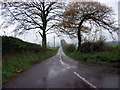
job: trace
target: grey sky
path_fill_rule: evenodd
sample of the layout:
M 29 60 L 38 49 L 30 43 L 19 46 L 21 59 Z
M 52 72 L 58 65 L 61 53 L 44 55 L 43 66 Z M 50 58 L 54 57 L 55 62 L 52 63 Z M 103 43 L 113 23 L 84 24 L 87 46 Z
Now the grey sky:
M 36 43 L 40 44 L 41 42 L 41 38 L 39 34 L 35 35 L 34 31 L 31 30 L 30 32 L 23 35 L 19 35 L 16 37 L 23 39 L 24 41 L 33 42 L 31 43 Z M 109 6 L 110 7 L 112 7 L 115 13 L 115 16 L 114 17 L 117 22 L 118 22 L 118 3 L 120 0 L 94 0 L 92 1 L 97 1 L 105 4 Z M 56 45 L 59 45 L 60 43 L 60 39 L 63 39 L 64 38 L 67 42 L 71 43 L 75 43 L 78 41 L 74 39 L 75 40 L 72 39 L 68 39 L 70 38 L 63 36 L 65 37 L 59 37 L 61 38 L 58 37 L 54 34 L 51 34 L 47 35 L 47 43 L 51 46 L 53 46 L 53 41 L 54 43 L 53 39 L 54 41 L 53 37 L 56 36 L 55 42 L 56 40 Z M 6 35 L 11 36 L 15 36 L 13 35 L 15 34 L 10 32 L 16 27 L 14 26 L 9 27 L 7 30 L 6 28 Z M 108 32 L 104 32 L 106 37 L 107 37 L 107 41 L 112 41 L 113 40 Z M 2 31 L 5 31 L 0 28 L 0 35 L 4 35 L 5 33 Z M 0 26 L 3 22 L 3 20 L 1 16 L 0 17 Z M 115 32 L 114 36 L 117 41 L 118 39 L 118 37 L 116 33 Z M 76 0 L 79 1 L 81 0 Z

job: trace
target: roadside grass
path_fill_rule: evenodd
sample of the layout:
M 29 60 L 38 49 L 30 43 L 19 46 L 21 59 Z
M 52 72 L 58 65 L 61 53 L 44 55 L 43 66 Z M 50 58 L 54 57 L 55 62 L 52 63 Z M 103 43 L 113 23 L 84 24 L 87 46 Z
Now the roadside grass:
M 72 58 L 73 58 L 79 61 L 88 62 L 94 64 L 96 64 L 106 66 L 115 67 L 120 68 L 120 53 L 116 51 L 110 51 L 112 52 L 108 51 L 98 52 L 92 53 L 88 53 L 74 52 L 71 53 L 67 52 L 63 49 L 64 53 Z
M 47 47 L 47 49 L 55 49 L 57 47 Z
M 46 49 L 44 49 L 39 45 L 36 44 L 23 41 L 17 38 L 12 37 L 2 36 L 2 84 L 4 84 L 10 80 L 15 77 L 20 73 L 26 70 L 26 69 L 31 67 L 32 65 L 33 64 L 37 62 L 41 61 L 54 55 L 57 54 L 58 50 L 58 48 L 52 48 L 50 47 Z
M 79 47 L 75 46 L 76 50 L 77 50 L 77 48 Z
M 120 45 L 116 45 L 111 44 L 107 46 L 110 46 L 115 47 L 119 49 L 120 49 Z
M 7 82 L 18 75 L 18 74 L 22 72 L 26 69 L 31 67 L 33 63 L 34 64 L 36 62 L 38 62 L 52 56 L 56 54 L 58 50 L 57 49 L 53 49 L 50 51 L 49 51 L 42 53 L 33 53 L 35 52 L 31 53 L 32 52 L 27 53 L 23 53 L 16 56 L 10 58 L 6 60 L 3 60 L 2 65 L 2 82 L 3 84 Z

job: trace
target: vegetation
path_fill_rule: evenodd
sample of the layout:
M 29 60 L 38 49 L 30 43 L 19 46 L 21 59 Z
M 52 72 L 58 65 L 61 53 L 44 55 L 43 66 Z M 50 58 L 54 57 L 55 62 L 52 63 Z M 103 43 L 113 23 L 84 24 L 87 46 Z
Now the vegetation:
M 8 55 L 12 53 L 15 54 L 13 53 L 18 53 L 27 52 L 25 51 L 30 52 L 43 52 L 44 51 L 41 46 L 36 44 L 25 42 L 24 42 L 21 40 L 16 38 L 4 36 L 2 36 L 2 56 L 6 55 L 7 53 Z
M 78 39 L 78 46 L 76 51 L 76 47 L 72 44 L 68 45 L 63 39 L 62 44 L 65 53 L 70 56 L 81 61 L 87 61 L 93 63 L 110 66 L 119 67 L 120 57 L 119 53 L 120 51 L 120 46 L 108 46 L 104 44 L 105 43 L 101 41 L 95 42 L 86 42 L 82 44 L 82 39 L 83 33 L 87 33 L 91 31 L 92 29 L 91 27 L 95 27 L 103 28 L 103 30 L 108 30 L 111 34 L 117 30 L 118 29 L 112 16 L 113 16 L 113 12 L 112 8 L 98 2 L 73 2 L 66 4 L 68 6 L 66 6 L 62 3 L 52 2 L 48 2 L 45 0 L 42 1 L 38 0 L 40 1 L 28 2 L 12 2 L 8 3 L 6 0 L 2 5 L 2 16 L 5 17 L 5 21 L 2 27 L 7 27 L 16 23 L 17 22 L 18 23 L 16 29 L 12 32 L 25 33 L 26 31 L 33 30 L 34 28 L 35 33 L 39 33 L 42 39 L 42 46 L 30 43 L 24 42 L 22 40 L 16 39 L 12 37 L 2 37 L 3 41 L 2 41 L 3 71 L 2 75 L 3 77 L 3 83 L 7 82 L 9 80 L 14 77 L 19 73 L 30 67 L 34 62 L 43 60 L 44 59 L 56 54 L 58 49 L 54 48 L 48 48 L 47 50 L 47 34 L 55 33 L 52 31 L 59 27 L 60 32 L 67 34 L 72 37 L 74 37 Z
M 21 40 L 11 37 L 2 37 L 3 39 L 2 43 L 3 48 L 2 50 L 4 54 L 3 53 L 2 66 L 2 82 L 3 84 L 10 80 L 11 79 L 15 77 L 20 73 L 24 71 L 26 69 L 31 67 L 31 65 L 35 63 L 54 55 L 57 53 L 57 48 L 49 48 L 49 49 L 45 51 L 46 50 L 42 49 L 40 45 L 32 44 L 33 43 L 24 42 Z
M 16 29 L 14 30 L 15 32 L 18 31 L 21 33 L 25 33 L 26 31 L 28 32 L 29 30 L 33 30 L 33 28 L 35 33 L 36 31 L 36 33 L 40 34 L 41 38 L 42 38 L 42 47 L 46 49 L 47 47 L 46 42 L 47 44 L 47 34 L 51 32 L 52 28 L 57 24 L 54 23 L 59 21 L 58 17 L 59 18 L 60 17 L 62 10 L 63 6 L 64 5 L 56 2 L 52 2 L 45 0 L 41 0 L 29 2 L 22 2 L 16 1 L 18 2 L 14 1 L 9 3 L 8 4 L 9 0 L 6 0 L 6 1 L 2 3 L 2 14 L 6 21 L 5 20 L 4 27 L 7 27 L 11 25 L 11 24 L 15 24 L 17 20 L 17 24 L 18 22 Z M 9 21 L 8 19 L 9 17 Z
M 76 46 L 75 48 L 74 44 L 69 44 L 71 45 L 66 44 L 64 47 L 65 51 L 69 52 L 70 53 L 74 52 L 75 50 L 76 52 Z
M 104 41 L 100 40 L 102 41 L 92 42 L 88 41 L 83 43 L 81 46 L 80 52 L 88 53 L 89 52 L 94 52 L 92 53 L 97 52 L 104 51 L 106 47 Z
M 120 52 L 119 54 L 120 50 L 120 45 L 116 46 L 105 45 L 103 42 L 98 42 L 100 41 L 96 42 L 86 42 L 81 45 L 81 51 L 79 52 L 73 51 L 75 52 L 70 52 L 65 49 L 69 47 L 65 47 L 65 46 L 63 47 L 65 54 L 79 61 L 83 61 L 91 63 L 96 64 L 107 66 L 110 66 L 120 68 L 120 63 L 119 65 L 120 61 Z
M 64 33 L 70 36 L 71 37 L 76 37 L 78 40 L 78 46 L 77 51 L 80 51 L 82 42 L 83 42 L 82 38 L 83 34 L 87 33 L 88 34 L 92 29 L 90 28 L 95 27 L 99 27 L 104 29 L 102 30 L 108 30 L 112 35 L 112 32 L 116 31 L 118 29 L 115 24 L 115 22 L 113 18 L 113 14 L 112 16 L 113 11 L 112 8 L 109 7 L 99 2 L 73 2 L 66 5 L 65 10 L 63 14 L 62 15 L 62 19 L 60 23 L 58 24 L 60 27 L 60 32 Z M 87 22 L 87 26 L 86 24 Z M 96 31 L 98 31 L 97 29 Z M 88 25 L 89 24 L 91 25 Z

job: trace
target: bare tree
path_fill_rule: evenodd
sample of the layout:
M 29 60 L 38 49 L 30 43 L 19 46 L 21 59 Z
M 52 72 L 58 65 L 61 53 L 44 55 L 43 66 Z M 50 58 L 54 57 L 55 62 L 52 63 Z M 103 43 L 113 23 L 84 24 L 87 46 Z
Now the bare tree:
M 46 47 L 46 35 L 52 33 L 51 31 L 52 29 L 55 25 L 55 23 L 59 21 L 59 17 L 62 11 L 62 6 L 63 4 L 55 2 L 50 2 L 50 1 L 48 2 L 44 0 L 43 1 L 41 0 L 36 0 L 38 1 L 22 2 L 6 2 L 2 3 L 2 14 L 6 19 L 6 25 L 4 26 L 9 26 L 9 25 L 17 23 L 17 27 L 14 31 L 16 32 L 19 31 L 19 33 L 23 33 L 29 30 L 35 30 L 35 32 L 39 33 L 41 35 L 42 39 L 42 45 L 45 49 Z
M 113 16 L 112 18 L 113 12 L 112 8 L 102 4 L 98 2 L 74 2 L 76 3 L 71 3 L 66 7 L 64 12 L 62 16 L 63 16 L 62 19 L 61 23 L 57 24 L 61 27 L 60 30 L 60 31 L 65 33 L 71 35 L 77 36 L 78 40 L 78 47 L 77 51 L 79 51 L 81 46 L 82 38 L 81 40 L 82 34 L 82 32 L 85 32 L 86 33 L 91 30 L 91 27 L 99 27 L 104 28 L 104 29 L 109 31 L 112 35 L 112 32 L 117 30 L 119 28 L 115 27 L 115 22 Z M 89 27 L 85 25 L 86 23 L 90 25 L 88 26 L 92 26 L 90 27 Z

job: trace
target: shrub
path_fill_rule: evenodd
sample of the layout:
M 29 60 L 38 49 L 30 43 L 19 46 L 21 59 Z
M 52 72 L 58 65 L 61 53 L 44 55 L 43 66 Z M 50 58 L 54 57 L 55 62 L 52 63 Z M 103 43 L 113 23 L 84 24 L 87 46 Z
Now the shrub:
M 75 51 L 76 49 L 74 44 L 66 44 L 66 46 L 65 44 L 63 48 L 66 49 L 64 50 L 70 53 Z
M 11 37 L 3 36 L 2 37 L 2 55 L 4 56 L 6 54 L 16 53 L 27 52 L 31 51 L 34 52 L 42 52 L 43 50 L 41 46 L 36 44 L 25 42 L 19 39 Z
M 106 50 L 105 49 L 105 45 L 104 41 L 99 41 L 95 42 L 86 42 L 81 45 L 81 52 L 86 52 L 84 53 L 93 52 L 98 52 Z
M 120 51 L 120 49 L 117 47 L 110 46 L 106 46 L 106 51 L 111 51 L 109 52 L 114 51 Z

